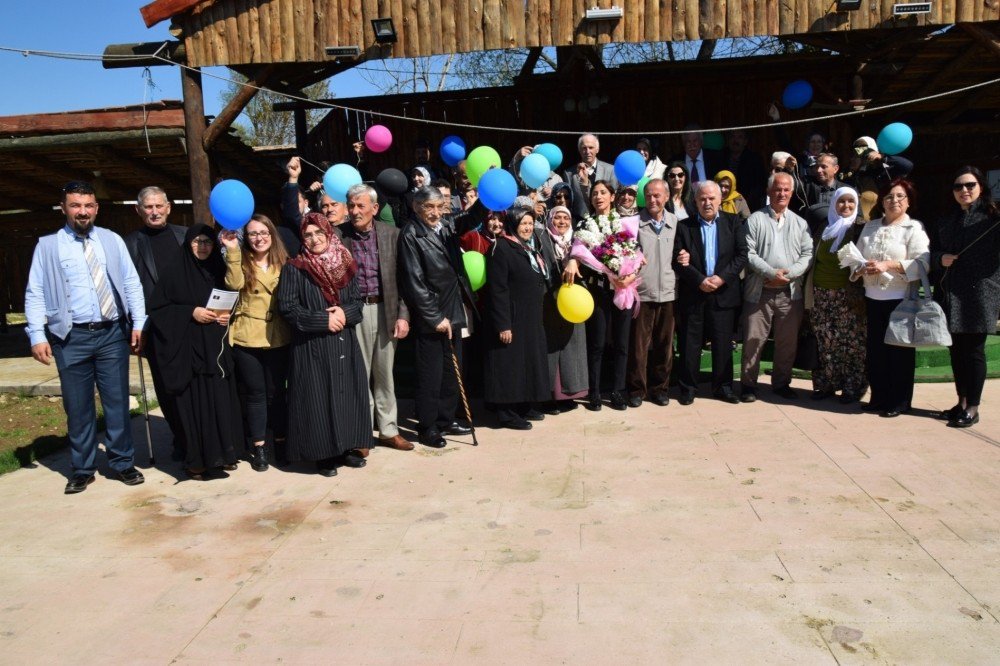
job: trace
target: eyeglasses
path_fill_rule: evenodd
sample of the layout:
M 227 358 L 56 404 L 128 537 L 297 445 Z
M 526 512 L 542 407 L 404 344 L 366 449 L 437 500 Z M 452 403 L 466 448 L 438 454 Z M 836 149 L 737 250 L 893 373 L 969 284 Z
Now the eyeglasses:
M 196 238 L 191 241 L 191 245 L 206 246 L 210 246 L 214 244 L 214 240 L 207 238 Z
M 955 183 L 953 186 L 953 191 L 958 192 L 962 191 L 963 188 L 971 192 L 979 184 L 978 181 L 972 181 L 970 182 L 965 182 Z
M 326 237 L 326 233 L 321 231 L 312 232 L 303 234 L 302 239 L 307 242 L 312 240 L 324 238 Z
M 908 198 L 906 194 L 898 194 L 894 195 L 890 194 L 884 197 L 883 200 L 888 201 L 902 201 Z
M 262 231 L 256 231 L 247 233 L 247 237 L 251 239 L 264 238 L 270 238 L 270 232 L 266 230 Z
M 668 173 L 666 178 L 673 179 L 683 179 L 685 178 L 685 174 L 683 173 Z

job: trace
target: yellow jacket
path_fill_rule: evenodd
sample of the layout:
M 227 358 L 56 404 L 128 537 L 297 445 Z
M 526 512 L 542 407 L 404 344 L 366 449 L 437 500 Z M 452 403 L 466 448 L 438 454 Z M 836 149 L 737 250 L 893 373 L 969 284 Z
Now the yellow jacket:
M 241 292 L 231 323 L 229 338 L 231 344 L 254 348 L 275 348 L 287 345 L 291 338 L 290 329 L 278 312 L 276 294 L 280 273 L 277 267 L 271 266 L 266 271 L 255 266 L 256 286 L 251 290 L 245 289 L 245 282 L 241 264 L 241 251 L 236 249 L 226 251 L 226 287 Z

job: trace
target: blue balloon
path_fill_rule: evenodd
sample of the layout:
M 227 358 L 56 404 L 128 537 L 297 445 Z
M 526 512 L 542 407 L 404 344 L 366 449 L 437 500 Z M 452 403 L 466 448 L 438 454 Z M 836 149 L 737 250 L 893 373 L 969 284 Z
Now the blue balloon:
M 896 122 L 888 125 L 881 130 L 876 140 L 880 152 L 887 155 L 896 155 L 906 150 L 912 142 L 913 136 L 912 129 L 907 125 L 900 122 Z
M 484 173 L 479 181 L 478 188 L 479 198 L 487 209 L 494 211 L 504 211 L 514 202 L 518 192 L 517 184 L 513 176 L 506 170 L 495 168 Z
M 563 159 L 562 152 L 559 147 L 551 143 L 543 143 L 534 148 L 534 153 L 543 155 L 549 163 L 549 167 L 551 171 L 556 171 L 560 165 Z
M 450 167 L 454 167 L 462 160 L 466 158 L 466 146 L 464 142 L 460 137 L 453 135 L 449 135 L 442 141 L 439 152 L 443 161 Z
M 617 157 L 614 164 L 614 172 L 616 177 L 621 185 L 635 185 L 643 176 L 645 172 L 646 166 L 645 160 L 639 152 L 634 150 L 626 150 Z
M 323 185 L 325 193 L 335 200 L 342 203 L 346 203 L 347 199 L 347 190 L 352 186 L 362 182 L 362 178 L 357 169 L 347 164 L 334 164 L 328 169 L 323 178 Z
M 532 153 L 523 159 L 520 165 L 519 173 L 521 178 L 525 184 L 532 188 L 536 188 L 540 187 L 548 180 L 550 173 L 550 165 L 548 160 L 544 155 L 537 153 Z
M 810 83 L 804 80 L 797 80 L 788 84 L 785 89 L 782 96 L 782 103 L 784 107 L 790 110 L 803 108 L 811 102 L 813 95 L 813 89 Z
M 221 226 L 228 230 L 235 231 L 244 226 L 250 219 L 254 212 L 255 204 L 251 190 L 239 180 L 228 179 L 220 182 L 214 186 L 210 194 L 209 203 L 211 213 Z

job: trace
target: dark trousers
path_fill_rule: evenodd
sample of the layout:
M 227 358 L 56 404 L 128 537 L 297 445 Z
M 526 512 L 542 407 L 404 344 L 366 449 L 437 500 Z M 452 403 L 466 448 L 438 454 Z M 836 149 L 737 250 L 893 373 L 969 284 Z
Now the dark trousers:
M 144 345 L 143 354 L 147 359 L 157 401 L 162 412 L 166 423 L 172 434 L 172 444 L 174 451 L 183 456 L 186 451 L 186 446 L 183 429 L 178 426 L 175 431 L 173 426 L 180 423 L 175 397 L 167 391 L 163 382 L 163 377 L 156 350 L 155 339 L 152 335 L 146 335 Z
M 652 302 L 642 302 L 636 317 L 631 324 L 631 336 L 628 360 L 628 388 L 630 395 L 644 398 L 649 395 L 668 391 L 671 371 L 673 363 L 673 341 L 675 325 L 673 302 L 656 303 Z
M 134 452 L 129 413 L 129 345 L 124 324 L 92 331 L 74 327 L 64 341 L 48 334 L 60 378 L 63 403 L 66 414 L 73 472 L 81 474 L 94 474 L 97 469 L 96 457 L 98 448 L 95 397 L 95 385 L 100 395 L 106 426 L 105 447 L 110 467 L 119 472 L 134 466 Z
M 245 347 L 234 345 L 233 350 L 237 376 L 251 443 L 265 441 L 268 428 L 276 440 L 283 440 L 287 433 L 287 405 L 286 392 L 289 358 L 289 348 L 283 347 L 270 349 Z
M 591 394 L 600 394 L 602 367 L 604 356 L 604 350 L 609 338 L 612 349 L 613 377 L 612 391 L 622 391 L 626 390 L 626 374 L 631 323 L 633 311 L 620 309 L 613 304 L 613 292 L 609 289 L 601 289 L 594 295 L 595 310 L 586 323 L 588 375 Z
M 953 344 L 949 349 L 957 394 L 960 400 L 964 398 L 967 406 L 977 407 L 980 403 L 987 372 L 987 367 L 985 351 L 986 333 L 951 333 Z
M 422 434 L 433 429 L 441 430 L 454 422 L 459 398 L 459 390 L 452 357 L 452 349 L 447 334 L 435 333 L 418 333 L 415 337 L 416 369 L 416 388 L 415 405 L 418 424 L 418 432 Z M 452 339 L 460 368 L 462 340 L 459 329 L 453 328 Z
M 870 404 L 885 410 L 897 410 L 904 411 L 910 408 L 914 389 L 915 357 L 915 349 L 885 344 L 884 339 L 891 313 L 902 300 L 875 300 L 865 297 L 867 320 L 866 365 L 871 391 Z
M 707 337 L 711 342 L 712 369 L 711 374 L 711 384 L 713 393 L 720 391 L 723 387 L 733 388 L 733 367 L 732 334 L 737 318 L 738 308 L 719 308 L 710 302 L 706 302 L 681 314 L 679 318 L 679 329 L 678 344 L 680 348 L 680 364 L 679 383 L 682 391 L 694 393 L 697 389 L 700 367 L 703 340 Z

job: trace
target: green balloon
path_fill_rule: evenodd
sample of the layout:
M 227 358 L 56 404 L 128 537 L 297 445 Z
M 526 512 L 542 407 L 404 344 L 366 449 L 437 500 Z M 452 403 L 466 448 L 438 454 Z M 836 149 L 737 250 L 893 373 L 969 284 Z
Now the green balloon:
M 643 176 L 639 181 L 637 185 L 636 200 L 636 206 L 639 208 L 644 208 L 646 204 L 644 191 L 645 185 L 649 182 L 650 178 L 647 176 Z
M 479 146 L 472 151 L 468 156 L 466 160 L 466 167 L 467 175 L 473 187 L 478 187 L 479 180 L 486 172 L 492 168 L 499 168 L 501 165 L 501 159 L 496 150 L 488 146 Z
M 477 291 L 483 287 L 486 281 L 486 269 L 485 258 L 483 254 L 477 251 L 467 251 L 462 256 L 464 267 L 473 291 Z
M 703 147 L 713 150 L 720 150 L 725 146 L 723 135 L 719 132 L 708 132 L 703 135 Z

